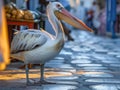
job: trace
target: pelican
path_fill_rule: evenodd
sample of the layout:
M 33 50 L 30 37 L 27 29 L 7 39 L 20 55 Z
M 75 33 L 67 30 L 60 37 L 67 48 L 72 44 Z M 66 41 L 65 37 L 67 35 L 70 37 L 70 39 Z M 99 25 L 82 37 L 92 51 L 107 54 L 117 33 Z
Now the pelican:
M 68 12 L 63 6 L 61 3 L 57 2 L 49 2 L 49 4 L 47 6 L 47 13 L 48 19 L 52 26 L 54 31 L 55 31 L 56 35 L 52 35 L 49 33 L 43 30 L 38 30 L 30 29 L 24 30 L 17 32 L 12 41 L 11 46 L 11 57 L 23 61 L 25 64 L 26 70 L 26 83 L 27 85 L 31 85 L 31 83 L 29 79 L 29 71 L 28 64 L 40 64 L 41 74 L 39 83 L 41 84 L 45 84 L 50 82 L 45 81 L 44 76 L 44 67 L 45 63 L 52 59 L 59 54 L 64 45 L 64 33 L 63 28 L 61 22 L 61 20 L 63 20 L 68 23 L 77 28 L 84 30 L 92 31 L 92 29 L 91 29 L 85 25 L 82 21 L 78 20 L 77 18 L 70 14 Z

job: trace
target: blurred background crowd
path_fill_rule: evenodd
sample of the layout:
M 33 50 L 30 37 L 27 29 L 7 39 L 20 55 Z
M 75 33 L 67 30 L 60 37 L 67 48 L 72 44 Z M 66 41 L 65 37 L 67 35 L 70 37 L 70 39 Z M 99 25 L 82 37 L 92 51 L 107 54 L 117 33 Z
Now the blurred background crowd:
M 29 9 L 35 11 L 35 10 L 39 10 L 41 13 L 45 13 L 46 11 L 45 12 L 46 8 L 46 4 L 47 5 L 49 1 L 57 1 L 63 4 L 64 7 L 70 12 L 76 16 L 84 22 L 90 27 L 93 29 L 95 34 L 100 35 L 106 35 L 106 16 L 107 18 L 106 11 L 107 13 L 106 8 L 106 0 L 5 0 L 7 4 L 9 2 L 14 2 L 18 8 L 23 9 Z M 119 16 L 120 12 L 120 0 L 117 0 L 117 16 Z M 120 33 L 120 30 L 117 29 L 118 25 L 118 17 L 116 19 L 116 32 Z M 70 25 L 68 29 L 71 28 Z

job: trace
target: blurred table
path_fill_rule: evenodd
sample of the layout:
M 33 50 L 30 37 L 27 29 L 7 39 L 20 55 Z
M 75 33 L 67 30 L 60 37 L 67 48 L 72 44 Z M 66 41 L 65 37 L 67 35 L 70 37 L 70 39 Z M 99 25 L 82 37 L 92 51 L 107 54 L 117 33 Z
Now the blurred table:
M 23 25 L 24 26 L 28 26 L 28 28 L 33 29 L 38 29 L 40 21 L 41 20 L 24 20 L 20 19 L 22 20 L 9 19 L 8 18 L 7 23 L 8 25 L 19 26 Z

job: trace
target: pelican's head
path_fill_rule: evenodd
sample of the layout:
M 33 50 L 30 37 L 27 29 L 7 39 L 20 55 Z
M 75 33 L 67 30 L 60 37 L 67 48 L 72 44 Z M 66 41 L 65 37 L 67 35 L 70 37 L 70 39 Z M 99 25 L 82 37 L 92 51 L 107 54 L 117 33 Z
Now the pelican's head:
M 53 14 L 60 20 L 62 20 L 75 27 L 82 30 L 86 30 L 92 32 L 93 32 L 93 30 L 87 26 L 87 25 L 77 18 L 72 15 L 65 9 L 61 3 L 57 2 L 50 2 L 47 7 L 47 13 L 53 12 L 51 13 Z

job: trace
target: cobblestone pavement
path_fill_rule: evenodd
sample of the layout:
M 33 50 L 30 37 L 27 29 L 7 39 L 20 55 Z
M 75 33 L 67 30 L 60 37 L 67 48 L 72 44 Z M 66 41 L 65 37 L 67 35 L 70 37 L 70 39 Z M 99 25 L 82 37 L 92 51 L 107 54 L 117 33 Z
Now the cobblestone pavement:
M 75 42 L 66 42 L 64 48 L 58 56 L 51 61 L 46 64 L 45 69 L 45 76 L 48 81 L 56 82 L 56 84 L 51 84 L 39 86 L 40 85 L 34 86 L 26 86 L 25 73 L 24 69 L 19 69 L 19 67 L 24 64 L 21 62 L 13 62 L 9 65 L 5 71 L 1 71 L 0 74 L 0 90 L 120 90 L 120 39 L 113 39 L 106 37 L 95 36 L 95 35 L 82 31 L 78 31 L 76 30 L 72 32 L 72 36 L 75 38 Z M 39 80 L 40 75 L 39 74 L 39 67 L 37 66 L 32 69 L 30 69 L 30 75 L 31 81 L 38 80 Z

